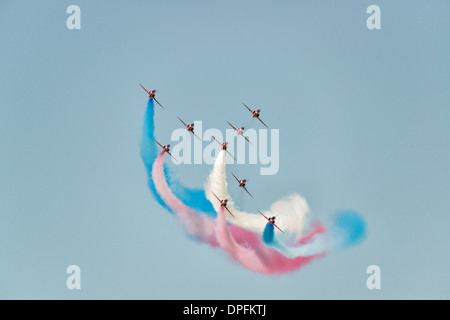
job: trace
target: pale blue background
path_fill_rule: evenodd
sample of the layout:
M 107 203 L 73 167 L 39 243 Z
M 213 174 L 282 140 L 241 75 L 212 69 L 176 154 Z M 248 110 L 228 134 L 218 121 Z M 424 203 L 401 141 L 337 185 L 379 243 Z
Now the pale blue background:
M 450 1 L 81 1 L 1 1 L 0 13 L 0 298 L 10 299 L 450 299 L 449 213 L 450 133 Z M 137 83 L 159 90 L 158 98 L 167 109 L 157 111 L 157 137 L 168 137 L 179 124 L 177 115 L 189 121 L 202 120 L 204 128 L 226 128 L 225 119 L 235 123 L 248 115 L 240 102 L 263 108 L 262 118 L 273 128 L 280 128 L 280 172 L 274 176 L 260 176 L 257 164 L 230 167 L 251 179 L 248 185 L 256 200 L 245 198 L 245 210 L 263 209 L 282 197 L 295 191 L 306 198 L 312 210 L 328 226 L 335 211 L 348 208 L 360 211 L 369 226 L 366 240 L 361 245 L 316 261 L 292 274 L 274 277 L 255 274 L 228 260 L 224 253 L 188 240 L 175 219 L 155 202 L 146 185 L 146 173 L 138 152 L 147 97 Z M 186 186 L 202 187 L 211 166 L 177 166 L 177 176 Z M 373 263 L 381 266 L 381 291 L 366 289 L 366 268 Z M 66 28 L 66 8 L 72 3 L 81 7 L 81 30 L 71 31 Z M 81 290 L 66 289 L 66 266 L 77 263 L 81 269 Z M 381 6 L 381 30 L 366 29 L 366 8 L 373 3 Z

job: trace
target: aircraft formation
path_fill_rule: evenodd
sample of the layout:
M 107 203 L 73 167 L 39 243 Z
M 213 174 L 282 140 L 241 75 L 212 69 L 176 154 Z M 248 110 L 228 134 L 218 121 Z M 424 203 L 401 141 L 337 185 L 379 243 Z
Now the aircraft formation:
M 244 189 L 248 195 L 254 199 L 250 192 L 246 189 L 246 184 L 250 179 L 238 179 L 232 171 L 231 173 L 237 182 L 239 187 Z M 251 113 L 253 118 L 257 119 L 267 128 L 269 127 L 260 119 L 260 115 L 261 109 L 257 109 L 253 110 L 244 103 L 242 103 Z M 148 98 L 154 100 L 160 107 L 164 109 L 164 108 L 155 97 L 157 90 L 147 90 L 143 85 L 139 83 L 143 90 L 148 94 Z M 215 193 L 211 191 L 215 198 L 220 202 L 220 206 L 223 207 L 234 219 L 234 216 L 227 206 L 228 202 L 228 199 L 220 199 Z M 236 132 L 236 136 L 242 136 L 247 142 L 251 144 L 249 140 L 244 134 L 244 127 L 240 127 L 238 128 L 232 125 L 230 122 L 226 121 Z M 194 123 L 187 124 L 178 116 L 179 121 L 186 127 L 187 131 L 193 134 L 197 139 L 202 140 L 194 133 Z M 176 161 L 178 161 L 170 152 L 170 144 L 164 145 L 154 139 L 154 141 L 164 150 L 162 151 L 166 153 L 170 156 Z M 265 216 L 262 212 L 258 210 L 258 211 L 267 221 L 283 233 L 283 230 L 278 227 L 275 222 L 276 216 L 270 217 Z M 228 142 L 220 142 L 213 136 L 214 140 L 220 145 L 222 150 L 226 151 L 234 160 L 236 160 L 234 156 L 227 150 L 227 146 Z

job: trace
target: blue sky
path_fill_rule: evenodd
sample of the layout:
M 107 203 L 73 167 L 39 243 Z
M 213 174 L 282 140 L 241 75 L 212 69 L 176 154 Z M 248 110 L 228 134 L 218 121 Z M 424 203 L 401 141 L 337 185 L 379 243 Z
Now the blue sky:
M 449 299 L 450 295 L 448 243 L 450 178 L 449 124 L 450 80 L 449 2 L 445 1 L 282 1 L 111 1 L 107 3 L 87 1 L 3 1 L 0 5 L 0 86 L 0 298 L 51 299 L 336 299 Z M 274 278 L 252 273 L 229 260 L 223 253 L 189 240 L 174 218 L 151 197 L 139 149 L 147 97 L 137 83 L 159 90 L 158 99 L 167 109 L 157 111 L 157 135 L 163 139 L 180 126 L 176 115 L 188 121 L 202 120 L 204 128 L 227 128 L 226 120 L 237 123 L 246 114 L 240 102 L 263 108 L 265 122 L 280 130 L 280 170 L 276 176 L 260 176 L 258 165 L 235 165 L 231 168 L 250 177 L 255 201 L 246 200 L 245 209 L 268 208 L 271 203 L 293 192 L 305 197 L 314 213 L 327 225 L 338 210 L 351 209 L 360 212 L 368 225 L 367 238 L 361 245 L 316 261 L 293 274 Z M 211 167 L 206 165 L 182 165 L 174 168 L 178 178 L 187 186 L 202 187 Z M 67 290 L 65 268 L 72 264 L 80 265 L 82 290 Z M 66 7 L 76 3 L 81 9 L 81 30 L 66 29 Z M 368 290 L 366 268 L 373 263 L 381 267 L 382 290 Z M 366 29 L 366 8 L 375 3 L 381 8 L 381 30 Z

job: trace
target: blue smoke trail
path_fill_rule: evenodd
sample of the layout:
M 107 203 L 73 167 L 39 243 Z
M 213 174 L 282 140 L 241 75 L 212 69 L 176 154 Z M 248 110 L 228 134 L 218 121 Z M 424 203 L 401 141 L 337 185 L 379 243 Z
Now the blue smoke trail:
M 366 232 L 366 224 L 364 220 L 361 215 L 357 212 L 352 210 L 340 210 L 336 215 L 332 226 L 329 231 L 332 236 L 332 238 L 336 240 L 338 248 L 346 248 L 355 245 L 359 243 L 365 238 Z
M 275 237 L 273 224 L 267 223 L 263 232 L 262 238 L 265 244 L 277 250 L 284 255 L 291 258 L 323 253 L 332 250 L 344 249 L 355 245 L 359 243 L 364 239 L 366 232 L 366 225 L 364 220 L 358 212 L 351 210 L 341 210 L 343 211 L 338 211 L 334 218 L 333 224 L 327 232 L 314 235 L 308 243 L 294 247 L 285 245 L 285 244 Z
M 275 237 L 274 232 L 274 225 L 267 223 L 263 232 L 262 236 L 264 243 L 270 247 L 275 249 L 281 253 L 288 258 L 305 257 L 311 256 L 324 253 L 327 249 L 327 238 L 322 234 L 318 234 L 314 235 L 309 243 L 300 245 L 296 247 L 287 246 L 282 242 Z
M 267 223 L 264 229 L 262 237 L 263 237 L 263 241 L 268 245 L 269 245 L 273 244 L 274 240 L 274 225 L 269 223 Z
M 141 157 L 147 170 L 148 182 L 148 186 L 153 195 L 160 205 L 167 209 L 169 212 L 173 213 L 171 209 L 167 206 L 156 191 L 151 174 L 152 166 L 158 155 L 158 147 L 153 139 L 154 137 L 155 126 L 154 115 L 154 100 L 149 98 L 147 105 L 144 121 L 143 129 L 143 133 L 141 145 Z M 168 183 L 174 194 L 186 205 L 196 210 L 215 217 L 217 215 L 210 201 L 206 197 L 204 189 L 190 189 L 185 187 L 179 182 L 172 179 L 168 169 L 164 164 L 164 172 Z
M 143 161 L 146 168 L 148 181 L 147 182 L 149 188 L 152 194 L 159 204 L 172 213 L 172 211 L 165 203 L 157 192 L 151 174 L 153 162 L 156 160 L 157 154 L 156 144 L 153 140 L 154 134 L 154 100 L 149 98 L 147 105 L 144 122 L 143 129 L 143 134 L 141 144 L 141 157 Z M 165 172 L 166 176 L 167 174 L 166 170 Z
M 172 189 L 175 195 L 180 199 L 181 199 L 184 204 L 196 210 L 204 213 L 209 216 L 216 217 L 217 215 L 216 211 L 211 203 L 206 197 L 205 191 L 202 189 L 190 189 L 183 186 L 179 181 L 173 180 L 169 177 L 168 182 Z

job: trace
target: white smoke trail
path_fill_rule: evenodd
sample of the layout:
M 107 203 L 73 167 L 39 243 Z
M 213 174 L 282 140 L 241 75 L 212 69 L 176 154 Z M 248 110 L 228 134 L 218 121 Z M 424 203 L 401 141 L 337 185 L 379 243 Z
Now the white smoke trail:
M 227 215 L 228 222 L 257 233 L 262 234 L 266 224 L 267 220 L 258 213 L 250 213 L 242 211 L 235 205 L 228 192 L 227 187 L 225 158 L 226 154 L 222 149 L 218 154 L 211 172 L 205 185 L 205 191 L 207 199 L 213 204 L 215 210 L 219 213 L 220 203 L 215 197 L 212 192 L 213 192 L 221 199 L 228 199 L 227 206 L 234 216 Z M 272 204 L 269 210 L 261 210 L 263 214 L 269 217 L 276 216 L 277 225 L 286 233 L 282 234 L 278 229 L 276 232 L 277 236 L 281 236 L 287 241 L 296 241 L 311 225 L 313 218 L 306 200 L 297 194 L 292 194 Z
M 319 233 L 315 235 L 311 238 L 309 242 L 302 244 L 298 246 L 288 246 L 275 237 L 274 238 L 272 243 L 268 243 L 267 245 L 277 250 L 285 256 L 289 258 L 294 258 L 302 256 L 308 256 L 324 254 L 330 250 L 330 244 L 331 240 L 329 234 L 325 232 L 326 233 Z

